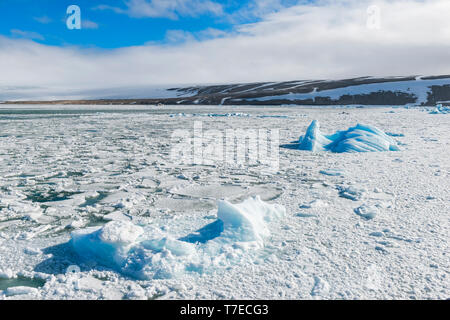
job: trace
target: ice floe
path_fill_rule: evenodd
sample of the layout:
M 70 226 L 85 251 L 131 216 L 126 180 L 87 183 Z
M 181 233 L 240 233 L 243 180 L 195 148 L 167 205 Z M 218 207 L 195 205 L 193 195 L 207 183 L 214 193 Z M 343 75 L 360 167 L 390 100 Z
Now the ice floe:
M 0 270 L 0 279 L 11 279 L 15 277 L 16 276 L 14 272 L 10 269 L 5 269 L 7 270 Z
M 25 198 L 22 194 L 18 193 L 12 193 L 8 194 L 1 194 L 0 201 L 0 207 L 5 208 L 2 212 L 3 215 L 10 218 L 21 218 L 33 221 L 37 220 L 38 218 L 42 216 L 43 212 L 40 206 L 33 203 L 24 199 Z
M 322 170 L 318 172 L 322 174 L 324 175 L 331 176 L 340 176 L 342 175 L 342 171 L 338 169 L 325 169 L 327 170 Z
M 328 293 L 330 289 L 330 284 L 329 286 L 328 282 L 321 278 L 316 276 L 314 280 L 315 281 L 314 286 L 311 292 L 311 296 L 313 296 L 324 295 Z
M 449 114 L 450 112 L 450 106 L 443 106 L 442 104 L 438 104 L 434 110 L 429 113 L 432 114 Z
M 262 248 L 268 236 L 270 236 L 269 223 L 280 219 L 285 216 L 287 210 L 281 205 L 264 203 L 257 195 L 236 205 L 222 199 L 218 203 L 217 220 L 211 224 L 194 233 L 183 238 L 177 239 L 151 226 L 138 226 L 128 221 L 113 221 L 102 227 L 73 231 L 71 243 L 76 253 L 85 261 L 93 261 L 133 277 L 141 279 L 164 279 L 176 277 L 188 272 L 195 272 L 202 273 L 217 268 L 231 265 L 240 255 L 249 250 Z
M 373 126 L 359 124 L 344 131 L 339 131 L 332 135 L 323 135 L 320 130 L 320 125 L 318 121 L 314 120 L 307 129 L 306 134 L 299 139 L 299 149 L 316 152 L 321 151 L 329 151 L 338 153 L 353 152 L 366 152 L 389 151 L 398 151 L 399 149 L 395 141 L 385 133 Z
M 306 209 L 317 208 L 325 208 L 329 206 L 330 205 L 326 202 L 320 199 L 317 199 L 310 202 L 311 203 L 301 205 L 300 208 Z
M 207 117 L 211 118 L 222 117 L 230 118 L 231 117 L 250 117 L 250 115 L 245 113 L 242 113 L 237 112 L 233 113 L 226 113 L 222 114 L 214 113 L 198 113 L 188 114 L 184 113 L 172 114 L 168 115 L 172 118 L 177 117 Z
M 22 286 L 18 286 L 16 287 L 12 287 L 8 288 L 5 292 L 7 296 L 26 295 L 36 295 L 38 294 L 38 290 L 35 288 Z
M 374 219 L 378 213 L 378 211 L 379 211 L 377 207 L 372 205 L 363 205 L 353 210 L 358 215 L 368 220 Z
M 367 188 L 366 188 L 359 186 L 344 186 L 338 185 L 337 188 L 340 197 L 348 199 L 355 201 L 359 201 L 365 197 L 368 191 Z

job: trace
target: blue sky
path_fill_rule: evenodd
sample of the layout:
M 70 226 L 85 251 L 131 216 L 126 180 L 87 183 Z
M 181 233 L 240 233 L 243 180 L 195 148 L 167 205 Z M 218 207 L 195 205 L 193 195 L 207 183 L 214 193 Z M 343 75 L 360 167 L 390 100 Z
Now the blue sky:
M 0 0 L 0 35 L 15 38 L 27 38 L 43 44 L 60 46 L 75 45 L 87 47 L 114 48 L 143 45 L 152 42 L 162 43 L 176 41 L 178 37 L 188 34 L 198 38 L 206 38 L 213 35 L 218 36 L 223 32 L 230 33 L 236 25 L 255 22 L 261 20 L 261 15 L 288 7 L 300 1 L 293 0 L 176 0 L 174 6 L 168 7 L 163 6 L 172 0 L 37 0 Z M 67 6 L 75 4 L 81 8 L 82 30 L 70 30 L 66 29 Z M 142 10 L 146 5 L 149 12 Z

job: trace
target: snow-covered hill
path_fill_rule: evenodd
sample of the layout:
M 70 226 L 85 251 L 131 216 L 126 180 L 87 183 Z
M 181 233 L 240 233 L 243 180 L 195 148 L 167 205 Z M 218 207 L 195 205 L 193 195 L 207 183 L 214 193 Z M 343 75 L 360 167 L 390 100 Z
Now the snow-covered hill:
M 216 86 L 206 86 L 171 89 L 179 93 L 192 95 L 189 99 L 180 99 L 179 103 L 218 104 L 225 104 L 280 105 L 285 104 L 308 105 L 340 105 L 351 104 L 374 105 L 434 105 L 438 102 L 450 102 L 450 76 L 443 76 L 429 77 L 417 76 L 413 77 L 374 78 L 370 77 L 340 80 L 299 81 L 264 83 L 243 84 Z
M 49 89 L 45 92 L 17 91 L 2 92 L 0 87 L 0 100 L 14 100 L 18 103 L 48 103 L 61 104 L 135 104 L 146 105 L 159 104 L 174 105 L 178 104 L 185 105 L 377 105 L 398 106 L 411 105 L 434 106 L 438 103 L 450 104 L 450 75 L 445 76 L 429 76 L 394 77 L 380 78 L 368 77 L 339 80 L 302 80 L 283 82 L 270 82 L 216 85 L 205 85 L 169 87 L 109 88 L 91 90 L 87 91 L 71 90 L 60 92 L 54 92 Z

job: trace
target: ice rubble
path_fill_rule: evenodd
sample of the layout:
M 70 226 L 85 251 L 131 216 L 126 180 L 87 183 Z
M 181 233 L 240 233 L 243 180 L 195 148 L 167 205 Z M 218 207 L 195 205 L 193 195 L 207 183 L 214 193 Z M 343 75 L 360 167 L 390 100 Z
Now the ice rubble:
M 248 117 L 252 116 L 250 114 L 242 113 L 227 113 L 223 114 L 213 113 L 197 113 L 189 114 L 183 113 L 179 113 L 177 114 L 171 114 L 168 116 L 172 118 L 177 117 L 208 117 L 212 118 L 219 117 L 228 117 L 226 118 L 233 117 Z
M 345 131 L 339 131 L 332 135 L 323 135 L 320 130 L 320 123 L 315 119 L 308 128 L 305 135 L 299 139 L 299 149 L 311 151 L 315 152 L 320 151 L 329 151 L 338 153 L 353 152 L 366 152 L 389 151 L 398 151 L 399 149 L 396 143 L 393 139 L 377 128 L 369 125 L 362 125 L 360 124 Z
M 190 271 L 201 273 L 231 265 L 237 258 L 250 249 L 263 248 L 265 239 L 270 235 L 268 223 L 278 220 L 285 216 L 287 210 L 281 205 L 264 203 L 259 196 L 250 198 L 239 204 L 233 204 L 224 200 L 218 202 L 218 220 L 193 234 L 180 239 L 175 239 L 150 226 L 145 227 L 137 226 L 128 221 L 113 221 L 100 228 L 90 228 L 73 232 L 71 243 L 76 253 L 85 261 L 93 261 L 116 270 L 124 274 L 141 279 L 164 279 L 176 277 Z
M 374 219 L 378 213 L 378 211 L 379 211 L 377 207 L 372 205 L 363 205 L 353 210 L 358 215 L 368 220 Z
M 438 104 L 434 110 L 429 113 L 432 114 L 446 114 L 450 113 L 450 106 L 443 106 L 442 104 Z

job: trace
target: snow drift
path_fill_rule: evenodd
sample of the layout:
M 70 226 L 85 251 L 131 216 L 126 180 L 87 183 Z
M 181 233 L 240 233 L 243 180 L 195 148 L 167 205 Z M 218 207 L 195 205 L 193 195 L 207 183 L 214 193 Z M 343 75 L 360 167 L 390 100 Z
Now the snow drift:
M 200 273 L 231 265 L 248 250 L 262 248 L 266 239 L 270 234 L 268 224 L 282 218 L 286 212 L 285 207 L 275 204 L 267 204 L 258 197 L 250 198 L 239 204 L 232 204 L 227 201 L 218 201 L 218 220 L 190 236 L 176 240 L 168 235 L 161 236 L 161 231 L 146 227 L 137 226 L 127 221 L 113 221 L 100 228 L 91 228 L 73 232 L 71 241 L 73 248 L 84 262 L 92 261 L 111 268 L 121 273 L 140 279 L 164 279 L 176 277 L 188 272 L 196 272 Z
M 391 151 L 398 151 L 399 149 L 396 143 L 393 139 L 377 128 L 373 126 L 360 124 L 345 131 L 339 131 L 332 135 L 323 135 L 320 130 L 320 123 L 315 119 L 308 128 L 305 135 L 299 139 L 299 149 L 311 151 L 315 152 L 320 151 L 329 151 L 338 153 L 351 152 L 368 152 Z

